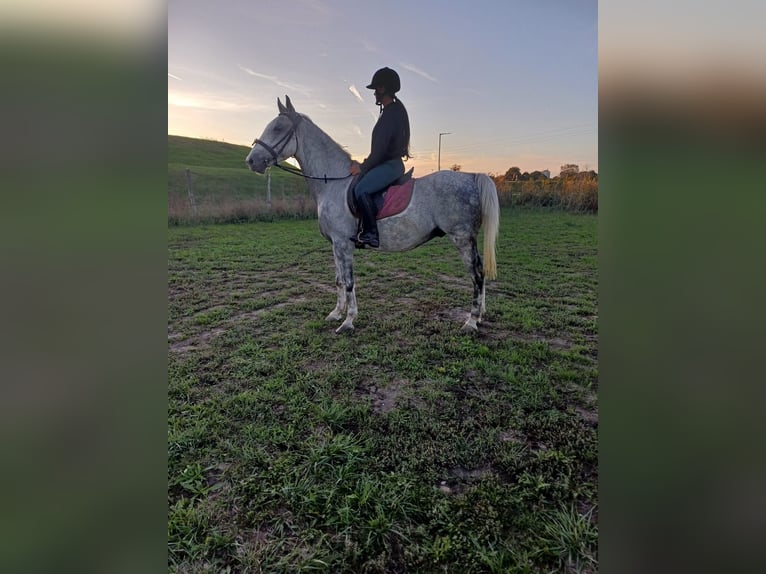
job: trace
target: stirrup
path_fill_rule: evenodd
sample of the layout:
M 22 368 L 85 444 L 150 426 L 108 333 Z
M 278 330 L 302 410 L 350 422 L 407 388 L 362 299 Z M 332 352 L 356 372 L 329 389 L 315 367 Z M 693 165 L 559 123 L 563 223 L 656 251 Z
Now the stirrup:
M 348 238 L 355 243 L 355 248 L 360 249 L 364 249 L 366 246 L 366 244 L 360 240 L 360 235 L 361 237 L 362 231 L 358 232 L 356 236 Z

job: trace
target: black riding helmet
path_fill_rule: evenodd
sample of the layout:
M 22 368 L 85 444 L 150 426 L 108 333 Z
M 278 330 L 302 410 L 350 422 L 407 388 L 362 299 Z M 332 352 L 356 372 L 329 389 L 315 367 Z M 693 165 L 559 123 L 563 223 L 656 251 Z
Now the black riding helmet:
M 395 70 L 385 67 L 376 71 L 370 84 L 366 88 L 375 90 L 379 86 L 383 86 L 385 90 L 385 93 L 393 97 L 396 92 L 400 90 L 401 86 L 399 76 Z

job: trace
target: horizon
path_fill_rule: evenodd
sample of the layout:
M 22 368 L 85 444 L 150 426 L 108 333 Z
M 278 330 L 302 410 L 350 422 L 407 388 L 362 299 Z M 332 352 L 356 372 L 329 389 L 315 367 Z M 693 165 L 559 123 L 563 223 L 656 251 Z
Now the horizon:
M 249 150 L 252 146 L 235 142 L 230 142 L 225 140 L 208 137 L 197 137 L 180 134 L 173 134 L 167 133 L 168 137 L 174 137 L 190 139 L 201 141 L 231 145 L 245 148 Z M 560 165 L 557 171 L 552 170 L 528 170 L 521 166 L 515 165 L 511 165 L 501 171 L 493 171 L 483 172 L 493 177 L 501 176 L 514 167 L 519 168 L 521 172 L 531 174 L 537 171 L 543 172 L 548 171 L 550 172 L 549 178 L 560 176 L 560 169 L 565 166 Z M 597 175 L 599 171 L 594 169 L 589 166 L 578 166 L 580 172 L 594 171 Z M 288 158 L 285 162 L 290 163 L 299 168 L 299 166 L 294 158 Z M 412 166 L 412 159 L 404 161 L 407 169 Z M 452 168 L 452 166 L 442 166 L 443 170 Z M 244 162 L 243 159 L 243 168 L 245 168 Z M 461 168 L 459 171 L 466 171 Z M 421 177 L 422 175 L 416 176 Z

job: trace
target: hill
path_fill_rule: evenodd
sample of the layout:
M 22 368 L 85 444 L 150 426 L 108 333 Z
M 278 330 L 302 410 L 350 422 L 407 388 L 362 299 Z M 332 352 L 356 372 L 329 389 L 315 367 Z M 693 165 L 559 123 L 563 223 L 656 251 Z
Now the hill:
M 168 164 L 181 164 L 191 167 L 209 167 L 246 169 L 245 158 L 251 149 L 245 146 L 210 140 L 206 140 L 172 135 L 168 135 Z
M 268 218 L 279 212 L 288 212 L 296 215 L 309 216 L 313 211 L 305 180 L 299 177 L 280 170 L 270 170 L 271 186 L 269 195 L 266 177 L 251 172 L 244 162 L 249 151 L 250 147 L 211 140 L 206 140 L 173 135 L 168 135 L 168 219 L 173 222 L 192 221 L 220 221 Z M 191 181 L 191 195 L 188 189 Z

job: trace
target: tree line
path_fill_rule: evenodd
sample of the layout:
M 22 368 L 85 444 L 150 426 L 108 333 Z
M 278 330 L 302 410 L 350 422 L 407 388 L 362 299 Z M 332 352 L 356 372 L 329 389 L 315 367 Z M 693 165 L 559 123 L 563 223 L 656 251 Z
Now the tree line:
M 569 163 L 560 166 L 560 172 L 558 176 L 551 177 L 549 170 L 541 171 L 537 170 L 530 172 L 522 172 L 520 168 L 516 166 L 511 167 L 503 174 L 489 174 L 496 184 L 507 182 L 540 181 L 575 179 L 594 181 L 598 181 L 598 174 L 593 170 L 580 171 L 578 165 Z M 462 167 L 460 164 L 454 164 L 449 168 L 453 171 L 461 171 Z
M 549 172 L 536 170 L 532 172 L 522 172 L 520 168 L 516 166 L 511 167 L 504 174 L 492 176 L 496 183 L 520 181 L 541 181 L 546 180 L 567 179 L 598 180 L 598 175 L 594 170 L 580 171 L 578 164 L 565 164 L 560 167 L 560 172 L 558 176 L 551 177 Z
M 598 175 L 594 170 L 580 171 L 578 164 L 563 164 L 558 176 L 550 177 L 547 171 L 522 172 L 518 166 L 510 167 L 504 174 L 496 175 L 490 174 L 497 187 L 501 204 L 509 205 L 526 205 L 562 208 L 573 211 L 594 213 L 598 211 Z

